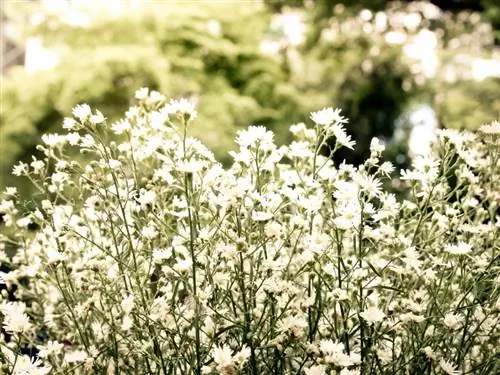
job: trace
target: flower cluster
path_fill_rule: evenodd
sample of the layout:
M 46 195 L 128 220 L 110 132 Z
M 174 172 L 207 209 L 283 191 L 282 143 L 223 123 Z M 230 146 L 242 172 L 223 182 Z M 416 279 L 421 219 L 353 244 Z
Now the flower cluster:
M 108 124 L 102 114 L 83 105 L 74 108 L 74 118 L 64 120 L 68 134 L 44 136 L 43 159 L 15 167 L 15 174 L 28 178 L 44 197 L 27 211 L 14 188 L 7 189 L 0 204 L 3 220 L 15 235 L 5 240 L 16 244 L 16 253 L 10 258 L 0 250 L 0 260 L 11 263 L 9 272 L 0 273 L 0 278 L 19 300 L 10 303 L 5 292 L 0 298 L 0 370 L 12 374 L 109 374 L 113 373 L 162 374 L 420 374 L 493 373 L 500 312 L 499 270 L 500 230 L 500 131 L 498 123 L 486 125 L 476 134 L 442 131 L 431 155 L 415 160 L 413 168 L 401 174 L 408 191 L 398 198 L 384 188 L 395 168 L 383 159 L 384 145 L 374 138 L 370 157 L 362 166 L 335 165 L 331 156 L 338 148 L 355 146 L 343 127 L 347 120 L 331 107 L 311 114 L 313 128 L 300 123 L 290 127 L 295 139 L 290 145 L 277 147 L 269 130 L 256 125 L 238 133 L 232 166 L 223 169 L 208 149 L 190 136 L 188 125 L 197 115 L 193 104 L 185 100 L 167 102 L 162 95 L 142 88 L 136 95 L 138 102 L 118 123 Z M 39 349 L 36 357 L 21 356 L 21 348 L 27 345 Z M 33 234 L 25 230 L 31 222 L 40 228 Z M 86 162 L 74 156 L 76 151 L 86 155 Z

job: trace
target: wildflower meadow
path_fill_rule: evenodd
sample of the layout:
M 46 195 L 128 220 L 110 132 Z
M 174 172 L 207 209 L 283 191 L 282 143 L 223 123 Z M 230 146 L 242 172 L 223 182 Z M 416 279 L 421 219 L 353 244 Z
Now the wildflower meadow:
M 383 157 L 385 144 L 374 137 L 369 158 L 359 166 L 333 162 L 339 148 L 355 149 L 340 109 L 327 108 L 311 113 L 309 121 L 289 126 L 294 140 L 288 145 L 276 145 L 271 131 L 260 125 L 239 131 L 229 168 L 219 163 L 209 149 L 189 134 L 199 125 L 195 105 L 187 99 L 170 100 L 154 90 L 139 89 L 134 103 L 119 122 L 108 122 L 104 114 L 84 104 L 74 107 L 73 116 L 64 119 L 64 134 L 46 134 L 37 150 L 44 156 L 16 165 L 12 173 L 35 189 L 31 197 L 21 197 L 15 188 L 7 187 L 0 201 L 6 232 L 1 239 L 0 260 L 10 271 L 0 273 L 3 290 L 0 299 L 0 373 L 11 375 L 72 374 L 223 374 L 361 375 L 376 374 L 500 374 L 500 122 L 482 125 L 476 133 L 441 129 L 429 155 L 415 157 L 411 169 L 398 171 Z M 396 192 L 392 187 L 396 180 L 403 187 Z

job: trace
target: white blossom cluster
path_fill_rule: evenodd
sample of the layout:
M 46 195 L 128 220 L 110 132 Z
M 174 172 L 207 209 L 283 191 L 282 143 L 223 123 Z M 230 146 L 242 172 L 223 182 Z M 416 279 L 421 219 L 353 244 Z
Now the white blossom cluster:
M 0 203 L 4 223 L 16 233 L 3 244 L 16 247 L 12 259 L 1 249 L 0 261 L 10 264 L 11 271 L 0 273 L 0 279 L 19 301 L 9 301 L 5 290 L 0 297 L 0 372 L 11 374 L 301 374 L 311 375 L 492 373 L 499 336 L 500 275 L 500 123 L 484 125 L 477 134 L 442 131 L 432 154 L 415 160 L 412 169 L 402 172 L 401 180 L 408 188 L 400 197 L 387 192 L 394 167 L 383 159 L 384 144 L 374 138 L 369 159 L 362 166 L 334 165 L 332 156 L 339 147 L 354 147 L 339 110 L 328 108 L 311 114 L 312 128 L 302 123 L 290 127 L 295 139 L 290 145 L 277 147 L 269 130 L 256 125 L 239 132 L 232 166 L 225 169 L 199 141 L 188 136 L 190 122 L 196 117 L 195 106 L 186 100 L 168 102 L 161 94 L 141 88 L 136 95 L 138 102 L 120 121 L 109 125 L 102 114 L 85 105 L 76 106 L 73 118 L 65 120 L 66 135 L 46 135 L 39 149 L 46 157 L 16 166 L 14 173 L 30 180 L 43 196 L 26 210 L 15 188 L 7 188 Z M 20 355 L 23 346 L 37 347 L 37 358 Z M 40 227 L 34 233 L 26 230 L 32 222 Z M 86 162 L 78 161 L 77 152 L 85 154 Z

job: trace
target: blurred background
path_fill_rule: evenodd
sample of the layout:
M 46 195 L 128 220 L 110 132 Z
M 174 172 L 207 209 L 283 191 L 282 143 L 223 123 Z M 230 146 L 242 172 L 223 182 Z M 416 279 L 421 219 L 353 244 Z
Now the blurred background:
M 2 0 L 1 5 L 1 38 L 0 187 L 13 186 L 23 189 L 10 175 L 13 165 L 20 161 L 30 161 L 42 134 L 46 132 L 61 132 L 62 120 L 76 104 L 85 102 L 100 110 L 112 121 L 118 119 L 133 101 L 134 92 L 144 85 L 169 97 L 188 97 L 198 102 L 199 117 L 192 133 L 203 140 L 223 163 L 228 164 L 227 151 L 234 147 L 233 140 L 237 130 L 252 124 L 262 124 L 273 130 L 279 143 L 289 142 L 289 124 L 308 121 L 309 112 L 327 106 L 340 107 L 349 119 L 348 130 L 357 142 L 356 150 L 339 154 L 338 158 L 353 163 L 361 163 L 369 151 L 369 142 L 374 135 L 380 137 L 387 146 L 387 158 L 401 168 L 407 166 L 413 155 L 426 152 L 437 128 L 473 129 L 500 117 L 500 0 L 402 1 L 364 0 L 357 1 L 309 0 L 201 0 L 195 1 L 97 0 Z

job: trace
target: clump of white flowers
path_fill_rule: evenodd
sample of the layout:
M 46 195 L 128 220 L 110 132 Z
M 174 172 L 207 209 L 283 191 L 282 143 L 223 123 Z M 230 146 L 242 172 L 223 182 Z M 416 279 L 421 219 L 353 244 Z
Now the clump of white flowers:
M 415 159 L 413 168 L 402 173 L 401 180 L 409 189 L 399 198 L 385 189 L 395 168 L 383 159 L 384 144 L 374 139 L 369 159 L 362 165 L 334 164 L 332 156 L 339 147 L 354 147 L 339 110 L 328 108 L 311 114 L 312 128 L 300 123 L 291 127 L 295 139 L 290 145 L 277 147 L 269 130 L 255 125 L 239 133 L 231 167 L 225 170 L 208 149 L 189 135 L 189 124 L 197 116 L 194 104 L 185 100 L 169 101 L 157 92 L 141 89 L 136 93 L 137 105 L 127 111 L 124 119 L 112 124 L 87 105 L 78 105 L 64 124 L 68 134 L 47 136 L 39 149 L 45 157 L 16 167 L 14 173 L 30 180 L 42 196 L 28 212 L 15 189 L 8 188 L 0 202 L 4 222 L 15 234 L 4 241 L 18 250 L 11 259 L 0 250 L 0 260 L 11 268 L 0 279 L 19 301 L 8 301 L 6 290 L 0 296 L 0 373 L 15 374 L 329 374 L 492 374 L 498 367 L 500 252 L 500 129 L 496 123 L 482 127 L 478 134 L 442 131 L 431 155 Z M 31 358 L 20 353 L 22 347 L 36 347 L 39 353 Z M 77 151 L 86 154 L 86 163 L 70 157 Z M 37 224 L 36 233 L 26 232 L 28 224 Z M 327 144 L 334 145 L 326 155 Z

